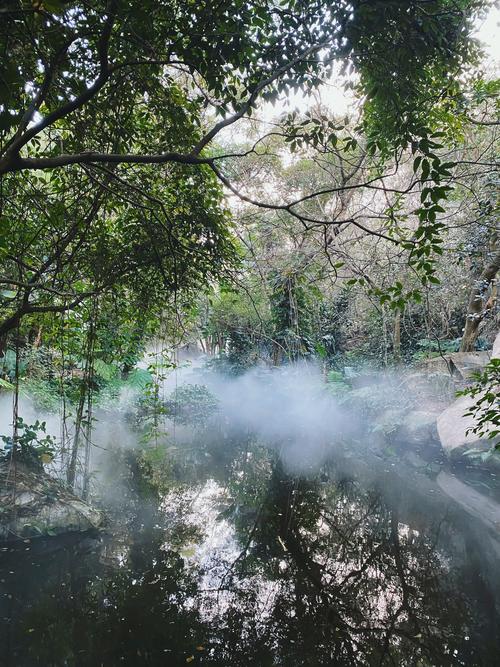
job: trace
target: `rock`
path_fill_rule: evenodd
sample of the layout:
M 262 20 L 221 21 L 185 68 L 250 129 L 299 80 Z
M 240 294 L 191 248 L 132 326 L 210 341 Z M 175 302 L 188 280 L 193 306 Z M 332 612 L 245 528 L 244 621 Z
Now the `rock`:
M 437 423 L 438 435 L 445 453 L 450 456 L 461 455 L 464 451 L 472 449 L 488 451 L 492 447 L 492 442 L 486 438 L 480 439 L 473 433 L 466 432 L 477 424 L 473 416 L 464 416 L 477 401 L 479 397 L 462 396 L 456 400 L 438 416 Z M 492 358 L 500 358 L 500 334 L 496 337 L 492 352 L 478 353 L 456 353 L 462 354 L 464 359 L 473 355 L 477 359 L 483 358 L 477 355 L 486 354 L 487 358 L 484 365 Z M 462 366 L 463 371 L 466 366 Z
M 469 449 L 476 448 L 481 445 L 481 441 L 478 436 L 472 433 L 467 434 L 467 430 L 475 426 L 475 419 L 471 416 L 464 416 L 474 403 L 474 399 L 472 399 L 468 396 L 463 396 L 454 401 L 454 403 L 441 413 L 437 419 L 437 428 L 440 441 L 443 449 L 448 456 L 458 454 L 462 454 L 464 450 Z M 486 448 L 490 447 L 492 443 L 487 443 Z
M 410 442 L 418 444 L 425 444 L 432 441 L 436 441 L 437 437 L 436 424 L 437 413 L 421 410 L 416 410 L 407 414 L 405 421 L 403 432 Z
M 373 433 L 381 433 L 385 436 L 398 433 L 402 426 L 405 417 L 405 413 L 404 409 L 393 408 L 385 410 L 373 423 L 371 429 Z
M 494 532 L 497 533 L 500 529 L 500 504 L 494 500 L 480 493 L 455 477 L 454 475 L 441 471 L 437 477 L 437 482 L 442 491 L 461 506 L 472 516 L 483 523 Z
M 429 368 L 426 372 L 422 371 L 413 372 L 405 375 L 403 379 L 406 391 L 410 392 L 417 403 L 426 403 L 430 398 L 435 406 L 437 401 L 449 400 L 453 398 L 456 390 L 454 381 L 448 371 L 440 372 L 431 372 Z
M 99 527 L 103 521 L 103 514 L 68 491 L 56 480 L 45 473 L 31 470 L 17 463 L 16 468 L 5 465 L 0 466 L 0 540 L 14 540 L 37 536 L 51 536 L 77 532 L 82 533 Z
M 431 462 L 441 461 L 443 457 L 439 441 L 436 424 L 438 412 L 430 409 L 414 410 L 405 413 L 397 428 L 391 435 L 392 442 L 397 445 L 399 451 L 413 467 L 419 468 L 418 458 L 427 469 Z
M 446 373 L 458 380 L 468 380 L 474 372 L 481 371 L 489 361 L 492 355 L 491 351 L 478 351 L 476 352 L 461 352 L 449 353 L 421 362 L 420 366 L 427 374 L 440 373 Z

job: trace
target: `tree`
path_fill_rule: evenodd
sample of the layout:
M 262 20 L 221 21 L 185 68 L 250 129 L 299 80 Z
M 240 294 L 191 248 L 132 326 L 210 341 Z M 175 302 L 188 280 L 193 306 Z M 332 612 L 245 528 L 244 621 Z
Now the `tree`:
M 465 325 L 461 341 L 460 351 L 465 352 L 473 351 L 480 331 L 480 326 L 487 314 L 494 310 L 496 303 L 496 276 L 500 270 L 500 249 L 497 225 L 493 222 L 489 235 L 489 243 L 485 253 L 485 261 L 479 276 L 474 280 L 467 305 Z M 491 217 L 492 209 L 486 213 Z M 492 205 L 486 203 L 487 208 Z
M 175 165 L 159 170 L 143 167 L 125 185 L 114 179 L 113 173 L 104 172 L 100 177 L 72 168 L 40 175 L 28 171 L 5 183 L 3 219 L 11 229 L 4 243 L 0 284 L 5 290 L 1 297 L 0 342 L 28 315 L 62 312 L 75 308 L 87 299 L 121 288 L 127 289 L 143 305 L 157 303 L 159 299 L 196 288 L 222 275 L 227 264 L 235 258 L 234 244 L 228 231 L 228 213 L 222 205 L 220 189 L 211 173 L 204 170 L 192 174 L 188 179 L 182 166 Z M 22 216 L 23 224 L 15 224 Z

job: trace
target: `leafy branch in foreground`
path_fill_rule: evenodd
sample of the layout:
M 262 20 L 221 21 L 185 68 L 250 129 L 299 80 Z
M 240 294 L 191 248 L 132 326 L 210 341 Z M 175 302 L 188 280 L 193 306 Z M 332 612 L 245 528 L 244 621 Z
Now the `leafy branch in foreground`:
M 471 433 L 476 435 L 480 438 L 484 437 L 490 440 L 496 439 L 500 434 L 500 358 L 492 358 L 481 373 L 475 373 L 475 384 L 457 393 L 460 396 L 469 396 L 474 399 L 477 399 L 474 404 L 464 416 L 471 416 L 476 420 L 476 425 L 467 429 L 467 436 Z M 500 441 L 494 444 L 495 449 L 500 450 Z

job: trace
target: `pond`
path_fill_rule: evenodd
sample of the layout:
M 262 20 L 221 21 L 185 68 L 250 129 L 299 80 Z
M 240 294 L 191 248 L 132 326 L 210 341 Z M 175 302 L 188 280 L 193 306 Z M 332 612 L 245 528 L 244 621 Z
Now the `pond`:
M 499 543 L 490 527 L 441 492 L 431 475 L 403 473 L 373 456 L 348 467 L 338 456 L 326 462 L 313 474 L 292 474 L 284 468 L 278 453 L 253 443 L 228 443 L 163 466 L 161 484 L 154 484 L 154 450 L 140 465 L 135 454 L 118 452 L 109 459 L 116 478 L 101 493 L 109 515 L 107 530 L 95 536 L 27 540 L 3 549 L 0 562 L 0 663 L 7 666 L 166 665 L 313 665 L 496 665 L 500 651 L 500 583 L 498 575 Z

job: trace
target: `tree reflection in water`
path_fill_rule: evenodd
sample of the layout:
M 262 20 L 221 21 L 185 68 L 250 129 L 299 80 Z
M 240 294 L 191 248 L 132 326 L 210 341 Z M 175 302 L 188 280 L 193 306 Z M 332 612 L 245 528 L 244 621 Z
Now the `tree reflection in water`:
M 160 502 L 136 468 L 130 484 L 136 501 L 124 527 L 103 540 L 58 541 L 58 552 L 35 554 L 42 547 L 32 542 L 2 554 L 1 640 L 2 665 L 263 665 L 493 665 L 500 645 L 494 587 L 488 580 L 476 534 L 468 534 L 437 504 L 434 513 L 421 516 L 394 494 L 389 501 L 384 493 L 348 480 L 336 480 L 324 473 L 312 479 L 290 478 L 277 460 L 261 451 L 238 457 L 226 468 L 227 478 L 174 486 Z

